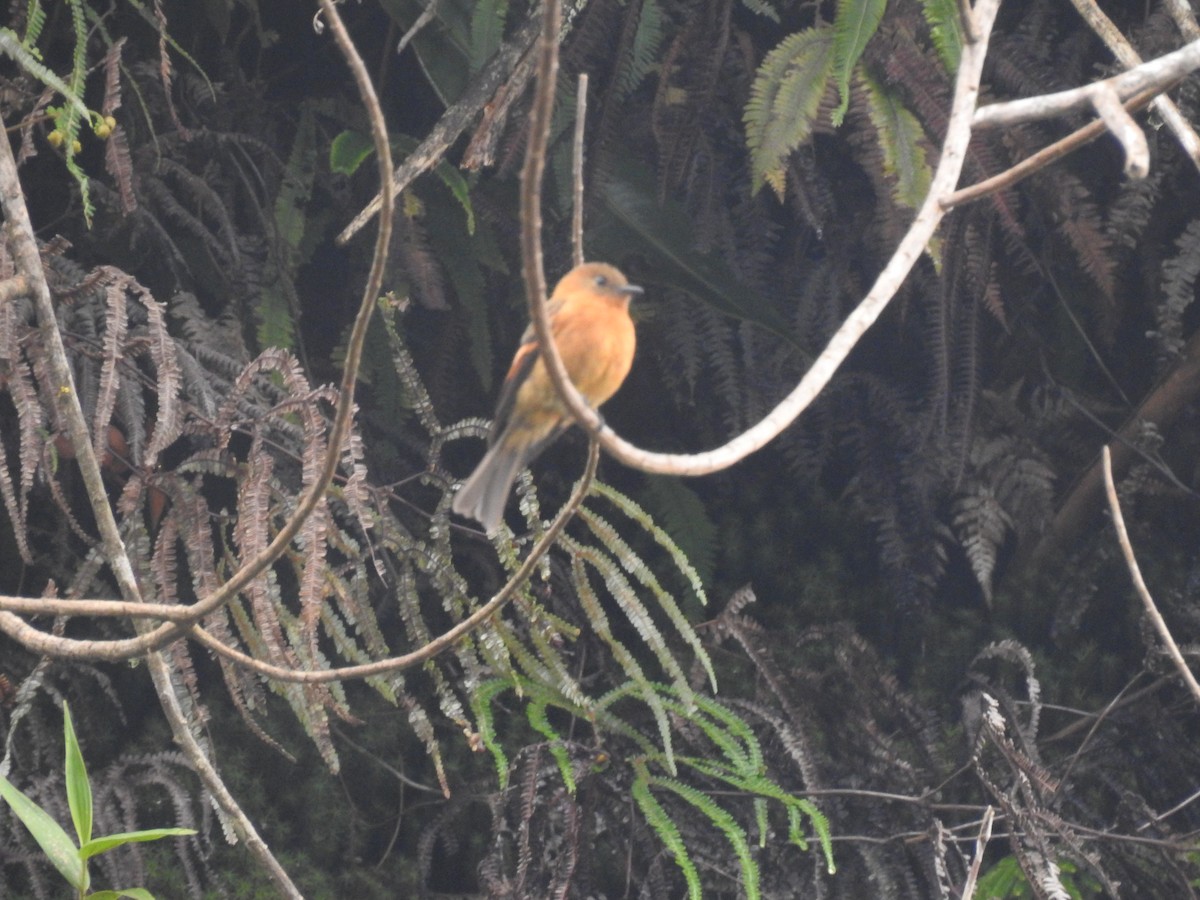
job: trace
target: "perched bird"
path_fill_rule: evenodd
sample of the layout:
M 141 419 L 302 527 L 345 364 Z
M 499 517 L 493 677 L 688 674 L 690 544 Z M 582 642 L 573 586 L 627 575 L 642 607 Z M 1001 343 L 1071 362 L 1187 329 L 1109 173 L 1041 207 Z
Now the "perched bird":
M 455 512 L 478 520 L 490 535 L 499 527 L 515 476 L 573 421 L 570 413 L 556 393 L 531 326 L 525 331 L 503 385 L 484 457 L 456 495 L 452 507 Z M 584 263 L 566 274 L 555 288 L 548 305 L 552 336 L 571 380 L 588 403 L 597 408 L 614 394 L 630 371 L 635 349 L 635 328 L 628 312 L 631 296 L 642 293 L 642 288 L 629 283 L 622 273 L 608 264 Z

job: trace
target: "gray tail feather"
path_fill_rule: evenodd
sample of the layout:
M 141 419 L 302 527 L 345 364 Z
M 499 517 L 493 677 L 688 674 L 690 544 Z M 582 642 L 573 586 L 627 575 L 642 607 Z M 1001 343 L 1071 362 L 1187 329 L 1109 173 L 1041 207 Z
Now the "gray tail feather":
M 457 493 L 452 504 L 452 511 L 479 521 L 489 535 L 499 528 L 513 483 L 522 467 L 526 464 L 528 455 L 500 440 L 490 448 L 474 471 Z

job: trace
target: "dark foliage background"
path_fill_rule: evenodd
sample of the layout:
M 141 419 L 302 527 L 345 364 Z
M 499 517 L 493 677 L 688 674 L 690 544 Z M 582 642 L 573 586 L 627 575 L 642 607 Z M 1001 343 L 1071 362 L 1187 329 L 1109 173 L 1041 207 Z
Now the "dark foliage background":
M 759 846 L 752 799 L 714 778 L 704 788 L 746 824 L 763 897 L 957 897 L 986 805 L 999 813 L 983 871 L 995 896 L 1056 896 L 1053 877 L 1074 896 L 1183 897 L 1197 894 L 1197 712 L 1145 622 L 1088 470 L 1113 439 L 1124 508 L 1147 580 L 1181 646 L 1199 639 L 1195 277 L 1200 273 L 1200 174 L 1166 128 L 1148 127 L 1153 171 L 1143 183 L 1124 180 L 1119 147 L 1103 138 L 1019 185 L 953 212 L 898 297 L 815 406 L 771 446 L 735 469 L 693 483 L 647 476 L 603 461 L 600 477 L 650 512 L 697 568 L 710 601 L 703 609 L 666 563 L 652 563 L 698 629 L 717 670 L 720 700 L 754 731 L 769 776 L 829 817 L 838 872 L 827 874 L 821 852 L 787 843 L 787 821 L 773 809 Z M 653 450 L 710 448 L 754 422 L 788 391 L 888 258 L 912 211 L 893 156 L 902 142 L 878 123 L 881 98 L 903 107 L 927 162 L 935 158 L 951 88 L 926 3 L 893 0 L 848 86 L 844 124 L 829 124 L 841 96 L 831 81 L 799 149 L 768 160 L 746 146 L 757 75 L 784 38 L 836 18 L 836 4 L 669 0 L 592 0 L 570 16 L 548 181 L 545 244 L 552 275 L 569 267 L 569 115 L 576 73 L 590 74 L 585 246 L 646 287 L 634 373 L 604 414 L 621 434 Z M 138 3 L 95 8 L 90 49 L 97 61 L 120 35 L 127 166 L 105 164 L 105 143 L 85 134 L 79 156 L 97 211 L 89 229 L 32 78 L 6 75 L 0 105 L 11 139 L 34 148 L 20 171 L 41 239 L 66 238 L 50 261 L 61 296 L 73 296 L 97 265 L 116 267 L 170 306 L 170 333 L 211 349 L 200 367 L 232 383 L 238 366 L 270 345 L 292 349 L 310 385 L 334 381 L 367 263 L 366 237 L 340 248 L 333 238 L 374 193 L 372 167 L 330 171 L 331 142 L 367 127 L 343 64 L 304 6 L 267 0 L 154 4 L 166 17 L 174 79 L 164 87 L 159 33 Z M 309 896 L 681 897 L 684 877 L 630 797 L 640 748 L 550 705 L 565 764 L 525 712 L 538 693 L 501 695 L 491 715 L 510 767 L 502 790 L 491 755 L 472 751 L 439 679 L 476 679 L 457 662 L 403 686 L 401 703 L 361 684 L 321 699 L 276 695 L 195 650 L 185 660 L 222 773 Z M 486 416 L 525 320 L 516 249 L 516 189 L 527 93 L 494 126 L 490 164 L 426 175 L 401 196 L 387 288 L 413 302 L 402 318 L 405 344 L 439 422 Z M 161 896 L 270 894 L 239 848 L 226 846 L 194 779 L 173 755 L 139 669 L 41 662 L 5 638 L 0 655 L 0 733 L 21 735 L 13 772 L 55 772 L 60 754 L 54 698 L 70 698 L 90 767 L 130 822 L 202 826 L 197 842 L 115 856 L 110 877 L 145 883 Z M 445 487 L 477 459 L 478 442 L 456 439 L 432 454 L 422 405 L 381 325 L 369 338 L 358 418 L 369 481 L 399 534 L 440 528 L 470 589 L 487 596 L 506 576 L 489 544 L 465 527 L 446 532 Z M 442 2 L 441 18 L 398 57 L 394 47 L 421 7 L 401 0 L 373 0 L 344 9 L 358 48 L 373 69 L 398 148 L 420 141 L 502 39 L 513 39 L 532 13 L 528 3 Z M 1108 74 L 1112 58 L 1067 3 L 1037 0 L 1003 7 L 984 80 L 989 99 L 1051 92 Z M 88 557 L 88 520 L 75 527 L 48 501 L 0 524 L 0 589 L 12 594 L 70 582 Z M 555 557 L 536 602 L 584 630 L 562 653 L 574 678 L 598 696 L 624 679 L 577 593 L 573 548 Z M 743 864 L 709 813 L 666 792 L 661 797 L 711 896 L 738 896 Z M 1023 125 L 976 136 L 963 178 L 994 175 L 1083 120 Z M 440 597 L 439 569 L 390 570 L 367 591 L 379 632 L 395 650 L 412 640 L 397 593 Z M 1103 4 L 1146 59 L 1182 43 L 1160 4 Z M 12 895 L 53 893 L 28 839 L 4 817 L 0 870 Z M 583 438 L 568 436 L 533 469 L 542 510 L 556 509 L 581 467 Z M 73 46 L 67 4 L 52 4 L 40 46 L 50 69 L 69 69 Z M 156 472 L 192 463 L 207 437 L 191 426 L 161 455 Z M 679 755 L 713 753 L 704 730 L 675 718 Z M 17 399 L 6 393 L 0 411 L 10 466 L 17 467 Z M 241 489 L 208 480 L 203 491 L 214 511 Z M 1200 120 L 1191 80 L 1173 92 L 1186 116 Z M 476 151 L 471 130 L 445 154 L 449 168 Z M 430 709 L 439 754 L 414 724 L 413 709 Z M 620 529 L 641 556 L 655 559 L 647 531 Z M 20 705 L 14 686 L 37 682 L 38 700 Z M 246 459 L 250 438 L 235 433 L 229 451 Z M 298 484 L 299 448 L 279 483 Z M 614 621 L 618 640 L 636 643 L 632 625 Z M 11 3 L 8 17 L 18 31 L 27 4 Z M 114 498 L 131 476 L 112 466 Z M 302 440 L 280 425 L 276 441 Z

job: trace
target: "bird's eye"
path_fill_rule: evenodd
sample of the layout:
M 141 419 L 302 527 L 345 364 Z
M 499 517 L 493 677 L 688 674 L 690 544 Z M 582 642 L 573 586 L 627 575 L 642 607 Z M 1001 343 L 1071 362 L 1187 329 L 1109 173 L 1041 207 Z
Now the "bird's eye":
M 604 287 L 608 285 L 608 280 L 606 276 L 601 274 L 594 277 L 594 283 L 599 287 Z

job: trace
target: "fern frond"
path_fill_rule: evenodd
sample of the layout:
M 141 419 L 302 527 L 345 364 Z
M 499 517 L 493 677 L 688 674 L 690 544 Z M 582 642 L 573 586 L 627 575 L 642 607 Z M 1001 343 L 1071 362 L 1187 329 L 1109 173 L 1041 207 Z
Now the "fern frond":
M 724 834 L 740 864 L 742 879 L 741 888 L 748 900 L 758 900 L 761 896 L 759 889 L 759 868 L 751 853 L 745 830 L 730 813 L 704 792 L 673 778 L 656 777 L 647 773 L 647 785 L 661 787 L 675 794 L 700 812 Z
M 922 0 L 922 10 L 930 31 L 935 48 L 947 72 L 952 74 L 957 71 L 961 56 L 962 42 L 960 18 L 960 8 L 956 0 Z
M 1193 219 L 1175 242 L 1176 253 L 1162 263 L 1162 300 L 1156 304 L 1154 310 L 1157 326 L 1154 336 L 1160 346 L 1160 351 L 1166 358 L 1177 358 L 1183 350 L 1184 343 L 1183 318 L 1186 312 L 1195 303 L 1197 278 L 1200 274 L 1200 219 Z
M 877 30 L 888 0 L 839 0 L 833 26 L 833 73 L 840 97 L 839 105 L 832 112 L 831 121 L 835 128 L 842 124 L 849 104 L 851 77 L 868 42 Z
M 751 158 L 752 191 L 756 192 L 768 182 L 782 199 L 786 157 L 808 140 L 834 63 L 834 35 L 830 27 L 814 27 L 788 36 L 767 55 L 757 72 L 744 113 L 744 121 Z
M 665 17 L 658 0 L 643 0 L 635 34 L 628 53 L 617 74 L 614 90 L 614 100 L 619 102 L 629 96 L 655 68 L 659 62 L 659 48 L 664 36 Z
M 868 114 L 883 152 L 883 171 L 893 183 L 892 197 L 898 205 L 916 210 L 926 198 L 932 178 L 932 169 L 928 162 L 923 144 L 925 135 L 915 116 L 901 104 L 898 97 L 864 72 L 860 80 L 866 90 Z
M 614 656 L 637 688 L 639 695 L 652 712 L 658 726 L 665 760 L 668 770 L 675 774 L 674 753 L 670 727 L 663 704 L 651 681 L 647 678 L 641 666 L 624 645 L 613 635 L 601 603 L 592 589 L 583 565 L 584 561 L 590 562 L 594 565 L 604 558 L 593 550 L 578 547 L 572 562 L 572 575 L 576 592 L 588 615 L 592 627 L 600 638 L 608 645 Z
M 699 900 L 702 896 L 702 887 L 698 871 L 688 852 L 687 846 L 677 826 L 665 809 L 653 795 L 650 789 L 651 776 L 643 761 L 634 760 L 635 777 L 631 786 L 631 793 L 643 815 L 669 851 L 683 874 L 688 887 L 689 900 Z

